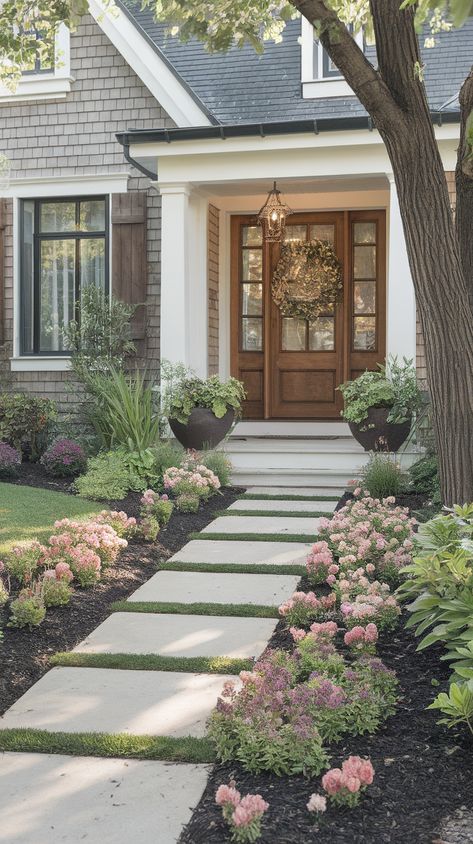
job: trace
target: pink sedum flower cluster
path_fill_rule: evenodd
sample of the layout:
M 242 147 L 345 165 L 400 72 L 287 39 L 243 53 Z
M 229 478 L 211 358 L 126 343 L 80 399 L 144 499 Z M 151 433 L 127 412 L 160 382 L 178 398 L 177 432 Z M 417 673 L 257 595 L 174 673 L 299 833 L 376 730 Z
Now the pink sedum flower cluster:
M 376 643 L 378 640 L 378 630 L 376 625 L 372 623 L 369 623 L 364 627 L 358 624 L 346 632 L 344 636 L 344 641 L 347 646 L 352 648 L 355 650 L 370 653 L 374 653 Z
M 258 794 L 248 794 L 242 798 L 234 783 L 233 781 L 228 785 L 220 785 L 216 793 L 215 800 L 217 805 L 221 806 L 224 819 L 232 831 L 232 841 L 251 844 L 259 839 L 261 835 L 261 821 L 264 814 L 269 809 L 269 804 Z
M 112 565 L 116 560 L 121 550 L 127 547 L 127 541 L 119 536 L 115 530 L 108 524 L 94 520 L 81 522 L 64 519 L 54 524 L 55 529 L 62 532 L 51 537 L 49 543 L 54 553 L 61 554 L 62 549 L 69 549 L 79 544 L 87 546 L 99 556 L 102 566 Z
M 318 541 L 313 545 L 306 562 L 307 571 L 310 582 L 315 585 L 322 583 L 327 580 L 330 583 L 335 581 L 335 576 L 339 570 L 339 566 L 334 563 L 333 555 L 326 541 Z
M 378 628 L 390 629 L 395 626 L 400 612 L 400 608 L 396 598 L 392 595 L 388 584 L 376 580 L 371 582 L 366 574 L 366 568 L 360 567 L 354 570 L 348 571 L 340 577 L 337 583 L 337 590 L 340 602 L 340 607 L 346 626 L 353 627 L 360 623 L 372 622 L 377 624 Z
M 135 517 L 130 517 L 123 511 L 111 511 L 103 510 L 95 519 L 95 523 L 108 525 L 110 527 L 116 532 L 119 537 L 124 538 L 130 538 L 135 534 L 137 527 L 137 521 Z
M 395 499 L 391 497 L 381 500 L 372 498 L 358 487 L 354 492 L 355 498 L 333 515 L 331 519 L 322 518 L 319 523 L 319 533 L 333 554 L 337 556 L 341 568 L 354 568 L 360 563 L 373 565 L 376 570 L 380 572 L 387 569 L 396 573 L 404 566 L 410 563 L 414 546 L 414 528 L 416 520 L 409 517 L 407 508 L 395 507 Z
M 293 594 L 292 597 L 282 604 L 279 608 L 279 614 L 286 619 L 292 626 L 301 625 L 307 625 L 314 619 L 334 609 L 336 602 L 336 593 L 331 593 L 326 596 L 317 597 L 312 591 L 307 593 L 298 591 Z
M 209 469 L 203 465 L 200 464 L 187 468 L 185 464 L 180 467 L 170 467 L 164 474 L 163 479 L 164 487 L 173 491 L 176 495 L 193 492 L 201 497 L 207 497 L 211 492 L 220 489 L 220 482 L 217 476 Z
M 322 778 L 322 786 L 334 804 L 353 807 L 358 804 L 362 791 L 374 781 L 374 769 L 370 760 L 355 756 L 351 756 L 342 763 L 342 767 L 330 769 Z

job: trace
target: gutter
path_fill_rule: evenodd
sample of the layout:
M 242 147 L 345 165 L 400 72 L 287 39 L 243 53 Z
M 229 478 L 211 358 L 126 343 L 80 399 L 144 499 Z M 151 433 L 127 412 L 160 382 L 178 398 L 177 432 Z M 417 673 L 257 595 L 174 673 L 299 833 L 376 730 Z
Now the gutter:
M 213 126 L 182 127 L 170 129 L 142 130 L 130 130 L 116 135 L 117 140 L 124 148 L 126 158 L 130 144 L 163 143 L 171 143 L 175 141 L 186 141 L 212 139 L 218 139 L 225 140 L 231 138 L 252 137 L 259 136 L 263 138 L 281 135 L 289 135 L 303 133 L 314 133 L 339 131 L 366 130 L 372 131 L 376 128 L 371 116 L 362 116 L 331 118 L 324 118 L 317 120 L 298 120 L 248 124 L 243 123 Z M 444 111 L 436 110 L 430 112 L 433 124 L 440 126 L 446 123 L 460 123 L 460 111 Z M 143 168 L 138 167 L 143 173 Z

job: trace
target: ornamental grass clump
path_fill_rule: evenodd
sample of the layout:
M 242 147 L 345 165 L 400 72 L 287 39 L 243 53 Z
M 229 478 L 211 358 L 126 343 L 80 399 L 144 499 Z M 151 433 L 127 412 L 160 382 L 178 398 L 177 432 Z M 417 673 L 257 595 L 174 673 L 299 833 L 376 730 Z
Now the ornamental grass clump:
M 374 769 L 369 759 L 363 759 L 358 756 L 351 756 L 342 763 L 342 768 L 331 768 L 322 778 L 322 786 L 326 792 L 330 801 L 337 806 L 345 806 L 352 808 L 358 805 L 361 795 L 374 780 Z
M 330 518 L 321 518 L 319 524 L 319 536 L 326 542 L 342 568 L 355 568 L 359 565 L 371 564 L 384 580 L 396 585 L 402 580 L 400 570 L 411 561 L 415 546 L 414 527 L 417 523 L 415 519 L 409 517 L 408 508 L 394 507 L 395 499 L 391 497 L 381 500 L 373 498 L 359 488 L 355 488 L 353 499 Z
M 0 477 L 8 477 L 16 474 L 21 463 L 21 454 L 17 449 L 5 442 L 0 442 Z
M 237 789 L 235 782 L 231 781 L 229 785 L 220 785 L 216 792 L 215 799 L 216 804 L 222 808 L 223 817 L 231 832 L 231 841 L 241 844 L 254 844 L 261 836 L 261 823 L 264 813 L 269 809 L 269 804 L 258 794 L 248 794 L 243 797 Z
M 64 438 L 62 439 L 57 439 L 46 451 L 41 458 L 41 463 L 44 467 L 47 473 L 57 477 L 65 477 L 78 475 L 86 470 L 87 460 L 86 455 L 82 447 L 74 441 L 69 439 Z

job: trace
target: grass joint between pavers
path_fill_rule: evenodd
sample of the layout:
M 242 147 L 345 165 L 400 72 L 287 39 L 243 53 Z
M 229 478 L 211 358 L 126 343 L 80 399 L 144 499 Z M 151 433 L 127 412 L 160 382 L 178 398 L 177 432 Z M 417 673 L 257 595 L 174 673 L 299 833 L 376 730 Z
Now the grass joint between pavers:
M 159 570 L 166 571 L 192 572 L 207 573 L 227 573 L 281 575 L 292 575 L 303 576 L 307 573 L 305 566 L 298 564 L 263 564 L 241 563 L 216 563 L 198 562 L 194 563 L 182 561 L 175 561 L 171 562 L 164 562 L 159 565 Z
M 267 618 L 278 618 L 278 611 L 276 606 L 249 604 L 223 604 L 208 602 L 185 603 L 173 602 L 136 601 L 122 601 L 113 602 L 110 609 L 115 612 L 169 614 L 211 616 L 221 616 Z
M 273 510 L 269 511 L 265 510 L 225 510 L 214 513 L 214 517 L 230 517 L 234 516 L 245 517 L 270 517 L 283 518 L 287 517 L 292 518 L 309 518 L 332 517 L 334 513 L 327 511 L 291 511 Z
M 295 495 L 296 494 L 286 495 L 258 494 L 253 493 L 244 493 L 239 496 L 240 499 L 259 500 L 306 501 L 334 501 L 338 502 L 342 496 L 335 496 L 325 495 L 321 496 Z
M 157 654 L 97 653 L 69 652 L 58 652 L 51 657 L 49 662 L 53 666 L 90 668 L 99 668 L 125 670 L 165 671 L 168 672 L 237 675 L 244 670 L 252 670 L 254 663 L 252 659 L 224 657 L 170 657 Z
M 190 736 L 180 737 L 97 733 L 72 733 L 52 732 L 29 728 L 0 729 L 0 751 L 70 755 L 75 756 L 89 756 L 107 758 L 123 758 L 195 763 L 213 763 L 216 757 L 212 742 L 207 738 L 199 738 Z
M 305 534 L 294 534 L 248 533 L 231 533 L 209 532 L 204 532 L 200 533 L 190 533 L 188 539 L 190 540 L 233 541 L 248 541 L 255 542 L 259 541 L 274 542 L 293 542 L 307 544 L 314 543 L 319 535 L 315 531 L 313 535 Z

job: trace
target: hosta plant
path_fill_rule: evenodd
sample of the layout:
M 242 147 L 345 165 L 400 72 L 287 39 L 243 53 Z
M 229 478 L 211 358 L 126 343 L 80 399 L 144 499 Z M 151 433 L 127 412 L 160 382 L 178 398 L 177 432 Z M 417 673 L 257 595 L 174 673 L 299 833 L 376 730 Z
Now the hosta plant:
M 200 379 L 182 365 L 173 366 L 165 360 L 162 364 L 161 378 L 163 386 L 163 411 L 168 418 L 175 419 L 183 424 L 187 423 L 193 409 L 197 407 L 206 408 L 212 411 L 217 418 L 222 418 L 231 408 L 238 414 L 245 396 L 245 392 L 243 384 L 235 378 L 230 378 L 225 382 L 221 382 L 216 374 L 206 379 Z
M 466 683 L 459 685 L 453 682 L 450 686 L 448 694 L 441 692 L 428 708 L 441 711 L 445 717 L 441 718 L 438 723 L 445 724 L 451 728 L 461 724 L 465 724 L 473 735 L 473 679 Z

